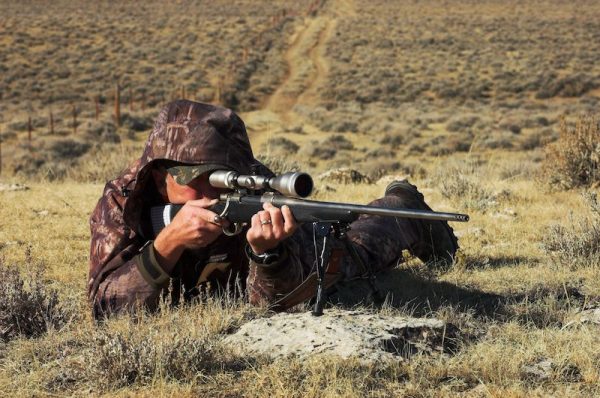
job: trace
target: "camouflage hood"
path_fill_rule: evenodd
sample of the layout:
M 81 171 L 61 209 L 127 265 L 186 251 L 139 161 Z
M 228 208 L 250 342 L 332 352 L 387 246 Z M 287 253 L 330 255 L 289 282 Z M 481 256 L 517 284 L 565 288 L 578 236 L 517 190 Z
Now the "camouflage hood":
M 135 230 L 143 202 L 144 188 L 151 177 L 150 171 L 153 167 L 153 163 L 160 160 L 169 160 L 187 164 L 220 164 L 244 174 L 250 173 L 253 165 L 261 165 L 254 158 L 243 121 L 231 109 L 185 100 L 179 100 L 167 104 L 161 111 L 156 121 L 152 132 L 147 141 L 142 156 L 128 173 L 123 191 L 128 197 L 124 209 L 124 222 Z

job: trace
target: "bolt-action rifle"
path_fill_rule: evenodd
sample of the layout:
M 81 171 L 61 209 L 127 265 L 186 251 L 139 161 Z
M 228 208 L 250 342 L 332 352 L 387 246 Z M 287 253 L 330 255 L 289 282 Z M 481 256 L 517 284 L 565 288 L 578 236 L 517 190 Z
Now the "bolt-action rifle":
M 220 170 L 210 173 L 209 182 L 213 187 L 231 189 L 230 193 L 221 194 L 218 203 L 209 209 L 230 222 L 228 227 L 224 229 L 224 233 L 230 236 L 239 234 L 250 221 L 252 216 L 263 209 L 263 204 L 267 202 L 277 207 L 288 205 L 296 221 L 300 223 L 312 222 L 315 241 L 322 238 L 323 248 L 316 264 L 318 283 L 313 315 L 323 314 L 323 302 L 325 271 L 329 259 L 330 251 L 327 238 L 332 234 L 338 238 L 344 238 L 350 224 L 362 214 L 418 219 L 465 222 L 469 221 L 469 216 L 464 214 L 408 209 L 395 209 L 363 205 L 307 200 L 314 187 L 312 178 L 305 172 L 288 172 L 279 176 L 243 175 L 233 171 Z M 152 230 L 156 236 L 167 224 L 168 225 L 183 205 L 168 204 L 164 206 L 158 206 L 151 209 Z

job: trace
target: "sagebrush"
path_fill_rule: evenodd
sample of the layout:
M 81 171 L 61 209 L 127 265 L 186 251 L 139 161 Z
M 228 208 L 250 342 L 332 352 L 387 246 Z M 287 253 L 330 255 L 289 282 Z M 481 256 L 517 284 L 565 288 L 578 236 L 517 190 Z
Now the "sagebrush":
M 580 117 L 574 125 L 567 122 L 566 118 L 562 118 L 559 130 L 560 134 L 558 140 L 547 147 L 544 169 L 550 184 L 556 186 L 568 189 L 578 187 L 587 187 L 597 184 L 600 180 L 599 166 L 600 158 L 600 119 L 596 116 L 589 115 Z

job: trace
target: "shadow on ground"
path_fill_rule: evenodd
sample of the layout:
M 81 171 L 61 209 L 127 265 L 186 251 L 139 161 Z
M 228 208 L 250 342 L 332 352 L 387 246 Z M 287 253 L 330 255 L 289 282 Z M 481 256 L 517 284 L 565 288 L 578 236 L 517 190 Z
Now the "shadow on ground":
M 548 324 L 560 324 L 562 319 L 549 319 L 546 308 L 551 308 L 547 305 L 546 300 L 554 301 L 554 309 L 565 307 L 565 311 L 573 305 L 583 305 L 593 299 L 581 293 L 577 286 L 537 286 L 525 291 L 503 295 L 457 285 L 449 282 L 435 280 L 429 275 L 420 274 L 416 269 L 393 269 L 378 274 L 375 284 L 385 302 L 373 295 L 373 290 L 370 283 L 365 279 L 339 283 L 329 296 L 330 302 L 343 307 L 351 307 L 359 305 L 371 305 L 379 308 L 384 305 L 404 310 L 416 317 L 423 317 L 443 307 L 451 307 L 458 311 L 472 313 L 476 318 L 503 321 L 513 319 L 542 326 Z M 533 315 L 540 311 L 545 313 L 538 316 Z
M 476 317 L 495 317 L 504 313 L 504 305 L 506 298 L 500 295 L 463 287 L 447 282 L 434 280 L 408 269 L 395 269 L 378 273 L 375 283 L 381 297 L 385 298 L 385 305 L 409 310 L 416 317 L 424 316 L 444 306 L 450 306 L 465 311 L 472 311 Z M 380 306 L 384 303 L 373 297 L 373 290 L 368 280 L 361 279 L 352 281 L 338 283 L 337 287 L 329 296 L 329 300 L 337 305 L 348 307 L 365 304 Z
M 493 257 L 481 256 L 473 256 L 467 255 L 463 261 L 465 269 L 493 269 L 517 266 L 526 263 L 532 263 L 532 259 L 522 256 L 497 256 Z M 535 264 L 538 261 L 534 261 Z

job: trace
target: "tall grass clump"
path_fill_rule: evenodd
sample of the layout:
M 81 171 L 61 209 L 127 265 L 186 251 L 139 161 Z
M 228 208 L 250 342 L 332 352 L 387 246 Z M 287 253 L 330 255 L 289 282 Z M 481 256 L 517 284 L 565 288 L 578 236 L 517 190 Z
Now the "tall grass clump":
M 579 187 L 587 187 L 598 184 L 600 180 L 599 166 L 600 158 L 600 121 L 598 117 L 587 115 L 579 118 L 574 126 L 570 124 L 563 118 L 560 123 L 558 140 L 546 147 L 546 156 L 543 169 L 551 185 L 564 189 L 569 189 Z
M 484 211 L 497 204 L 497 196 L 489 189 L 481 183 L 482 178 L 478 169 L 480 167 L 477 163 L 467 162 L 463 164 L 451 165 L 446 164 L 439 168 L 433 177 L 434 183 L 439 188 L 442 195 L 464 209 Z
M 150 385 L 160 380 L 186 382 L 190 382 L 217 372 L 244 367 L 244 361 L 228 350 L 222 343 L 222 335 L 237 329 L 241 323 L 260 314 L 261 310 L 249 306 L 243 298 L 227 294 L 221 296 L 207 296 L 189 305 L 175 306 L 169 298 L 160 302 L 160 312 L 154 314 L 144 312 L 141 308 L 135 316 L 126 315 L 105 321 L 86 343 L 90 349 L 87 353 L 86 378 L 100 381 L 96 385 L 102 389 L 110 389 L 136 385 Z
M 161 300 L 159 313 L 149 313 L 140 308 L 133 313 L 116 314 L 95 324 L 80 318 L 74 326 L 56 333 L 43 335 L 36 340 L 30 340 L 6 346 L 2 366 L 7 371 L 4 375 L 0 371 L 0 395 L 6 395 L 1 377 L 8 376 L 18 386 L 28 382 L 27 388 L 36 391 L 42 389 L 54 392 L 83 390 L 108 393 L 125 388 L 134 388 L 164 384 L 193 384 L 206 382 L 213 377 L 241 371 L 254 364 L 256 359 L 246 356 L 241 356 L 222 342 L 224 335 L 233 332 L 245 321 L 265 314 L 266 310 L 250 306 L 244 299 L 231 297 L 214 297 L 210 296 L 192 304 L 173 306 L 171 299 Z
M 171 380 L 193 380 L 207 370 L 218 366 L 222 359 L 218 357 L 219 348 L 216 344 L 218 340 L 215 336 L 194 336 L 180 330 L 177 326 L 169 328 L 164 326 L 160 328 L 150 325 L 137 325 L 131 324 L 123 330 L 102 330 L 96 333 L 90 344 L 92 348 L 89 359 L 93 361 L 94 365 L 87 368 L 89 376 L 103 381 L 104 387 L 118 388 L 135 384 L 140 385 L 149 384 L 154 380 L 160 379 Z
M 542 242 L 542 248 L 555 259 L 561 265 L 567 266 L 571 269 L 576 269 L 582 267 L 596 267 L 600 266 L 600 204 L 596 193 L 586 192 L 583 196 L 589 210 L 588 214 L 577 217 L 572 217 L 570 223 L 565 223 L 555 224 L 550 227 Z
M 7 266 L 1 257 L 0 262 L 0 340 L 5 342 L 18 337 L 37 337 L 51 330 L 58 330 L 62 328 L 74 318 L 74 311 L 64 306 L 59 297 L 58 291 L 48 286 L 43 276 L 43 269 L 41 265 L 33 263 L 28 255 L 27 265 L 21 267 Z M 23 269 L 28 271 L 19 271 Z

